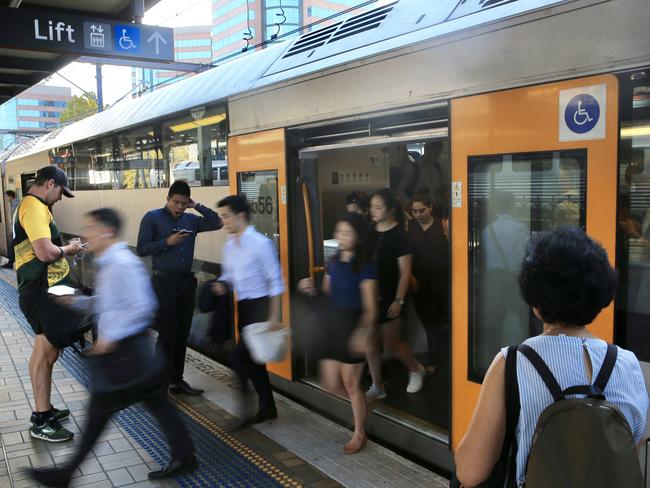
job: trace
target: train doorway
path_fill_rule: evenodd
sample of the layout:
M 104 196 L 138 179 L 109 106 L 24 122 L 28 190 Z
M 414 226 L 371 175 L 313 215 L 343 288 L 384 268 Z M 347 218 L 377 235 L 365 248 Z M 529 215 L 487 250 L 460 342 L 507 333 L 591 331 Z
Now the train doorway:
M 403 236 L 410 254 L 418 248 L 412 267 L 413 277 L 410 281 L 399 328 L 402 338 L 418 363 L 424 366 L 426 372 L 422 389 L 408 393 L 409 373 L 406 364 L 385 350 L 382 357 L 381 374 L 386 396 L 370 403 L 373 415 L 401 425 L 447 444 L 450 422 L 449 271 L 449 213 L 450 149 L 447 134 L 447 105 L 441 104 L 431 108 L 292 131 L 290 138 L 292 160 L 292 279 L 296 281 L 309 275 L 314 276 L 317 282 L 323 277 L 328 262 L 337 252 L 337 243 L 333 236 L 336 219 L 350 209 L 363 213 L 372 228 L 373 222 L 368 208 L 373 193 L 387 187 L 397 196 L 405 220 Z M 300 326 L 297 328 L 298 341 L 294 363 L 297 379 L 319 389 L 318 361 L 301 350 Z M 315 317 L 314 307 L 328 307 L 327 299 L 310 303 L 297 297 L 295 317 Z M 422 250 L 425 232 L 416 232 L 421 228 L 444 244 L 431 253 Z M 420 225 L 412 210 L 413 206 L 431 207 L 431 220 Z M 417 307 L 428 294 L 436 297 L 434 307 Z M 364 376 L 364 389 L 369 388 L 372 383 L 368 370 Z M 416 276 L 422 288 L 416 289 Z M 414 199 L 423 201 L 414 205 Z

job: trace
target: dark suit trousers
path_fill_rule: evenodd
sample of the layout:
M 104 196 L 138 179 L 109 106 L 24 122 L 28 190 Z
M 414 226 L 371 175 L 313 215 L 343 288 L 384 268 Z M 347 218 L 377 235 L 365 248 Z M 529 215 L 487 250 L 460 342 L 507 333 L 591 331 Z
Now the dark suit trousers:
M 259 411 L 263 413 L 267 412 L 275 407 L 269 376 L 265 364 L 259 364 L 253 361 L 246 345 L 242 339 L 241 332 L 247 325 L 260 322 L 268 321 L 269 301 L 268 296 L 256 299 L 238 301 L 237 305 L 238 315 L 238 327 L 240 335 L 234 354 L 233 365 L 238 374 L 242 389 L 246 389 L 247 380 L 250 379 L 258 395 L 259 401 Z
M 187 341 L 190 331 L 195 304 L 197 280 L 192 274 L 154 274 L 152 280 L 153 286 L 159 302 L 159 307 L 155 323 L 155 327 L 159 334 L 158 344 L 168 359 L 170 366 L 170 382 L 175 383 L 183 379 Z
M 88 410 L 88 416 L 80 445 L 74 457 L 64 468 L 72 472 L 81 464 L 96 442 L 107 423 L 113 414 L 135 402 L 142 401 L 147 409 L 156 419 L 171 449 L 172 459 L 189 460 L 194 456 L 194 446 L 188 431 L 184 424 L 180 415 L 169 400 L 165 386 L 157 386 L 146 396 L 136 392 L 131 395 L 109 394 L 92 394 Z

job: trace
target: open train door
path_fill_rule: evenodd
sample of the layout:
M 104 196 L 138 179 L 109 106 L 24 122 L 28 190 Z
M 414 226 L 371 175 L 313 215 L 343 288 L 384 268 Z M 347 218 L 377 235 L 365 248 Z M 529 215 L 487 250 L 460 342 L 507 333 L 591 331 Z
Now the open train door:
M 288 262 L 287 197 L 285 139 L 285 129 L 279 129 L 231 137 L 228 144 L 229 158 L 229 177 L 231 194 L 242 193 L 246 195 L 252 208 L 251 223 L 257 230 L 273 240 L 278 251 L 285 287 L 289 283 Z M 292 379 L 291 358 L 288 354 L 284 361 L 267 365 L 270 372 L 288 380 Z M 285 292 L 282 298 L 282 323 L 286 326 L 290 325 L 289 293 Z
M 452 449 L 457 447 L 468 426 L 485 372 L 502 346 L 518 343 L 541 331 L 541 326 L 519 296 L 516 277 L 530 235 L 562 225 L 573 225 L 585 228 L 588 233 L 605 247 L 613 264 L 615 256 L 618 118 L 618 83 L 616 77 L 607 75 L 527 87 L 451 100 L 452 215 Z M 613 339 L 613 307 L 609 306 L 596 320 L 589 330 L 609 341 Z

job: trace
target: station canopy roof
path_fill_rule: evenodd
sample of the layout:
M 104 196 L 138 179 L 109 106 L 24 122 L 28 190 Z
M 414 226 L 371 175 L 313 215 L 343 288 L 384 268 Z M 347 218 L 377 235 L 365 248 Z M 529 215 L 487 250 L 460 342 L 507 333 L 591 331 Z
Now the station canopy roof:
M 75 55 L 10 48 L 0 45 L 0 104 L 5 102 L 32 86 L 38 83 L 77 58 Z M 16 0 L 0 0 L 0 8 L 21 8 L 70 14 L 96 18 L 103 18 L 116 21 L 131 22 L 133 18 L 133 5 L 135 0 L 30 0 L 26 1 Z M 160 0 L 144 0 L 145 12 Z

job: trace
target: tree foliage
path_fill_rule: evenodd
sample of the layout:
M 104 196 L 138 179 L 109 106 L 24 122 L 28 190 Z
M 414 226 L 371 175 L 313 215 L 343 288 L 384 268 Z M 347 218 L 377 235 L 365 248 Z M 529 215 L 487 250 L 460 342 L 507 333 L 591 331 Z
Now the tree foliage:
M 61 123 L 71 120 L 75 120 L 84 118 L 97 112 L 98 110 L 98 104 L 94 93 L 89 94 L 85 93 L 80 96 L 74 95 L 68 102 L 67 108 L 61 113 L 60 118 Z

